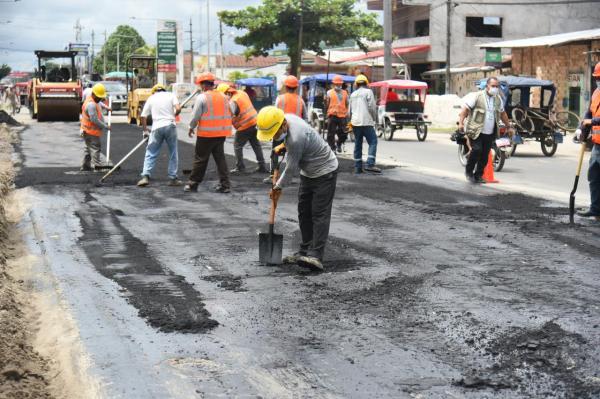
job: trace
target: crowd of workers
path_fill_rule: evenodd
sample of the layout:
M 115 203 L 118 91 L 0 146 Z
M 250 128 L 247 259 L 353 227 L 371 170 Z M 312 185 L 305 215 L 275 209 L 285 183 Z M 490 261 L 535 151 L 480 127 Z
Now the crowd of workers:
M 223 83 L 215 85 L 216 77 L 211 73 L 204 73 L 195 80 L 202 91 L 196 98 L 189 127 L 189 138 L 196 136 L 194 160 L 189 178 L 184 187 L 184 192 L 195 192 L 204 178 L 211 154 L 216 164 L 219 181 L 214 191 L 228 194 L 231 189 L 229 174 L 246 172 L 243 156 L 243 147 L 249 142 L 256 156 L 257 172 L 268 172 L 260 142 L 272 142 L 271 173 L 279 165 L 278 156 L 285 156 L 285 166 L 277 179 L 268 176 L 264 181 L 272 183 L 271 198 L 279 198 L 282 190 L 299 171 L 300 177 L 298 196 L 298 216 L 302 240 L 299 251 L 284 261 L 321 269 L 330 222 L 332 205 L 336 186 L 338 163 L 336 152 L 340 152 L 347 138 L 348 129 L 352 129 L 355 138 L 354 153 L 354 173 L 359 174 L 365 172 L 382 173 L 375 165 L 377 145 L 376 125 L 376 103 L 365 76 L 360 74 L 355 80 L 356 89 L 349 95 L 342 87 L 342 78 L 336 75 L 332 80 L 333 88 L 326 93 L 327 133 L 326 142 L 307 122 L 306 104 L 298 94 L 298 78 L 289 75 L 284 82 L 285 92 L 278 96 L 274 106 L 266 106 L 257 113 L 247 93 Z M 499 91 L 498 78 L 490 77 L 485 88 L 467 99 L 459 115 L 459 128 L 465 131 L 471 149 L 465 171 L 467 179 L 474 183 L 483 183 L 482 175 L 494 140 L 498 134 L 500 121 L 510 126 Z M 142 174 L 138 186 L 148 186 L 162 143 L 166 142 L 170 152 L 168 170 L 171 186 L 183 185 L 177 176 L 178 164 L 177 137 L 175 119 L 182 109 L 175 95 L 159 84 L 152 88 L 152 95 L 144 106 L 141 117 L 144 134 L 148 141 Z M 600 220 L 600 62 L 593 73 L 599 87 L 594 91 L 589 109 L 582 124 L 582 139 L 589 133 L 594 144 L 588 175 L 591 194 L 591 207 L 581 216 L 591 216 Z M 100 165 L 100 136 L 107 127 L 102 115 L 101 101 L 106 97 L 106 91 L 101 84 L 96 84 L 82 106 L 81 130 L 86 145 L 82 171 Z M 235 128 L 234 147 L 236 167 L 228 171 L 224 147 L 226 138 L 232 135 Z M 364 137 L 369 147 L 365 166 L 363 166 L 362 145 Z M 152 131 L 148 132 L 146 118 L 152 117 Z M 509 136 L 514 133 L 509 127 Z

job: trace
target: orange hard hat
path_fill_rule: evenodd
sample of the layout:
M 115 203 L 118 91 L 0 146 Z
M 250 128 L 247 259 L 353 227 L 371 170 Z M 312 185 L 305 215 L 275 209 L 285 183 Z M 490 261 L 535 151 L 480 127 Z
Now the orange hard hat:
M 291 75 L 290 75 L 288 76 L 287 76 L 284 82 L 285 86 L 288 87 L 293 88 L 297 88 L 299 84 L 298 80 L 295 76 Z
M 214 82 L 216 79 L 215 75 L 209 72 L 204 72 L 197 76 L 195 82 L 198 85 L 202 83 L 202 82 L 209 81 Z
M 332 80 L 332 83 L 335 84 L 343 84 L 343 78 L 339 75 L 335 75 Z
M 600 77 L 600 62 L 599 62 L 595 65 L 594 70 L 592 76 L 595 77 Z

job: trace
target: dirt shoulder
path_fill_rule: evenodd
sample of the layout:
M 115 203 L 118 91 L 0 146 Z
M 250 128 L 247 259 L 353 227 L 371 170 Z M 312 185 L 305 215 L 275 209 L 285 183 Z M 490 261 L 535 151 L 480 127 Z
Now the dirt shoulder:
M 13 277 L 13 271 L 8 260 L 14 256 L 17 245 L 15 238 L 16 227 L 7 219 L 6 210 L 14 176 L 12 161 L 12 146 L 16 141 L 16 134 L 10 131 L 5 124 L 0 124 L 0 398 L 52 398 L 49 386 L 49 370 L 48 362 L 35 351 L 32 345 L 35 334 L 32 322 L 32 308 L 27 302 L 28 293 L 24 282 Z

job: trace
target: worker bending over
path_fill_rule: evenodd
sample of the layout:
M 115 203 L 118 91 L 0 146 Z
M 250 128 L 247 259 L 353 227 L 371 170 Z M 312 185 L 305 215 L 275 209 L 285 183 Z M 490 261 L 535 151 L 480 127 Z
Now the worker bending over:
M 85 145 L 83 162 L 80 171 L 90 171 L 94 169 L 98 169 L 101 165 L 101 160 L 100 156 L 101 148 L 101 137 L 103 130 L 108 130 L 108 126 L 104 121 L 101 107 L 99 103 L 106 98 L 106 90 L 103 84 L 98 83 L 93 86 L 91 95 L 86 100 L 82 106 L 80 125 L 80 129 Z
M 200 85 L 203 92 L 198 95 L 194 106 L 188 134 L 190 138 L 196 134 L 195 156 L 189 180 L 184 188 L 185 192 L 197 191 L 198 186 L 204 178 L 211 153 L 216 163 L 220 183 L 214 188 L 217 193 L 230 193 L 229 173 L 224 151 L 225 138 L 231 136 L 232 120 L 229 102 L 226 96 L 214 89 L 215 76 L 209 72 L 201 74 L 195 82 Z
M 152 94 L 145 103 L 141 115 L 141 120 L 144 137 L 148 137 L 148 144 L 146 150 L 141 180 L 136 184 L 140 187 L 144 187 L 148 185 L 151 176 L 161 149 L 163 142 L 167 144 L 169 151 L 168 173 L 170 186 L 179 186 L 183 183 L 178 179 L 177 173 L 178 169 L 178 145 L 177 132 L 175 118 L 181 111 L 181 107 L 177 98 L 173 93 L 166 91 L 165 87 L 161 84 L 156 84 L 151 91 Z M 147 118 L 150 114 L 152 118 L 152 131 L 148 133 Z
M 298 193 L 298 216 L 302 242 L 299 251 L 293 255 L 284 258 L 284 263 L 297 263 L 302 266 L 321 270 L 325 247 L 329 232 L 332 204 L 335 193 L 337 176 L 338 162 L 336 157 L 327 144 L 311 126 L 304 119 L 292 114 L 284 114 L 283 110 L 273 106 L 268 106 L 260 110 L 257 119 L 258 139 L 262 141 L 284 142 L 287 159 L 286 165 L 279 179 L 273 186 L 271 192 L 271 197 L 277 200 L 281 195 L 282 188 L 289 184 L 293 176 L 300 170 L 300 183 Z
M 257 112 L 252 103 L 247 93 L 243 91 L 234 89 L 225 83 L 220 83 L 217 88 L 218 91 L 228 96 L 232 115 L 232 124 L 236 131 L 234 138 L 234 149 L 236 160 L 236 168 L 230 171 L 233 173 L 242 173 L 246 170 L 243 157 L 243 149 L 246 143 L 249 142 L 255 154 L 258 165 L 258 168 L 254 171 L 264 173 L 268 172 L 260 143 L 257 138 L 256 123 Z

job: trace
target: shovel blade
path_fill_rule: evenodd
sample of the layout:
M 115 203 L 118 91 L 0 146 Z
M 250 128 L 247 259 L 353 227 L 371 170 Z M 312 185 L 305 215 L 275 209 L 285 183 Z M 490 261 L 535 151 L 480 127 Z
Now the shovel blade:
M 267 233 L 259 233 L 259 260 L 261 264 L 272 265 L 278 265 L 282 263 L 283 235 L 279 234 Z

